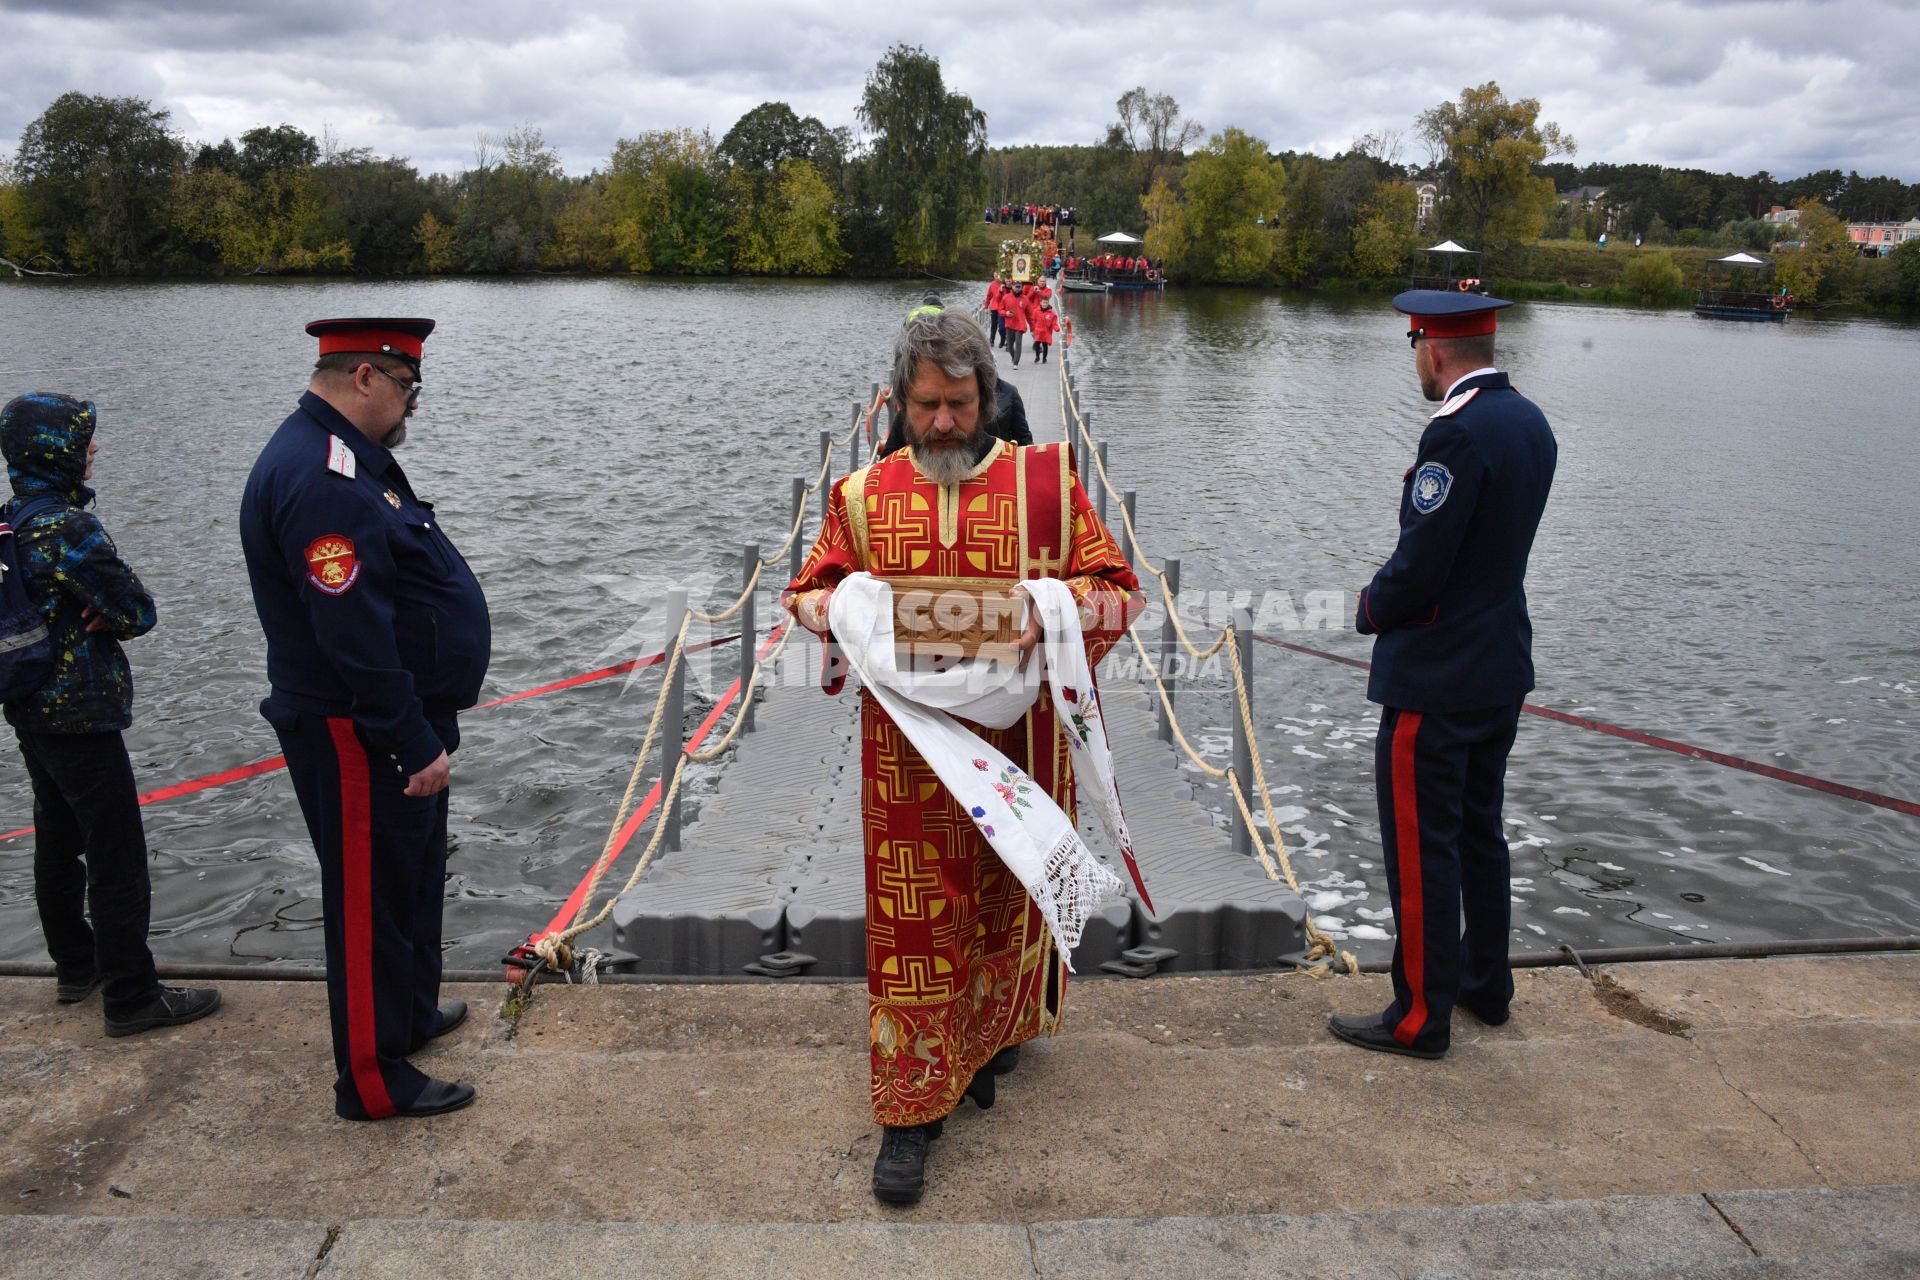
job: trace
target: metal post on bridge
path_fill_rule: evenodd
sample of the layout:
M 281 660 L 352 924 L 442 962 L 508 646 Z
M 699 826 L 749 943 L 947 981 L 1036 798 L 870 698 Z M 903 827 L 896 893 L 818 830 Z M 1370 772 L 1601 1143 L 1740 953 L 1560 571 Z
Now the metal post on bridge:
M 743 732 L 753 729 L 754 702 L 748 684 L 754 667 L 757 642 L 755 631 L 755 602 L 753 598 L 754 581 L 760 558 L 758 543 L 744 545 L 742 560 L 742 576 L 744 600 L 739 617 L 739 675 L 742 704 L 740 715 Z
M 1136 490 L 1129 489 L 1122 492 L 1122 507 L 1125 517 L 1125 522 L 1118 538 L 1123 553 L 1138 574 L 1144 566 L 1133 562 L 1136 555 L 1145 560 L 1144 554 L 1137 546 L 1127 531 L 1131 529 L 1137 533 L 1137 523 L 1135 519 L 1136 505 Z
M 798 577 L 802 566 L 803 526 L 803 506 L 805 495 L 805 480 L 796 477 L 792 482 L 790 526 L 794 533 L 789 547 L 789 581 Z
M 688 612 L 688 592 L 683 589 L 669 590 L 667 613 L 669 662 L 673 669 L 668 685 L 660 733 L 662 744 L 662 787 L 670 787 L 674 769 L 679 763 L 685 749 L 685 703 L 686 659 L 683 651 L 679 663 L 672 662 L 672 646 L 678 637 Z M 664 851 L 673 852 L 680 850 L 681 796 L 676 791 L 665 815 Z
M 1098 514 L 1103 525 L 1108 523 L 1108 511 L 1107 488 L 1104 478 L 1107 472 L 1108 446 L 1104 439 L 1097 443 L 1095 451 L 1099 464 L 1093 477 L 1098 492 L 1097 496 Z
M 832 487 L 831 481 L 830 458 L 833 440 L 831 431 L 824 430 L 819 433 L 819 475 L 821 507 L 821 517 L 823 525 L 827 517 Z
M 1233 639 L 1247 683 L 1248 717 L 1242 717 L 1237 689 L 1229 691 L 1230 706 L 1228 711 L 1233 727 L 1232 763 L 1234 778 L 1230 781 L 1244 798 L 1246 811 L 1252 813 L 1254 804 L 1252 756 L 1254 746 L 1250 739 L 1246 721 L 1252 717 L 1252 666 L 1253 630 L 1250 610 L 1236 608 L 1231 616 L 1235 634 Z M 1253 847 L 1252 834 L 1238 804 L 1232 812 L 1232 845 L 1235 852 L 1251 856 Z
M 1176 690 L 1175 666 L 1179 660 L 1178 637 L 1174 615 L 1177 608 L 1180 585 L 1180 558 L 1170 557 L 1165 560 L 1167 615 L 1162 624 L 1160 646 L 1161 676 L 1165 691 L 1165 698 L 1158 710 L 1158 735 L 1163 742 L 1172 743 L 1174 723 L 1173 718 Z
M 853 407 L 852 426 L 850 433 L 850 449 L 848 475 L 859 468 L 860 444 L 860 426 L 864 407 L 856 402 Z

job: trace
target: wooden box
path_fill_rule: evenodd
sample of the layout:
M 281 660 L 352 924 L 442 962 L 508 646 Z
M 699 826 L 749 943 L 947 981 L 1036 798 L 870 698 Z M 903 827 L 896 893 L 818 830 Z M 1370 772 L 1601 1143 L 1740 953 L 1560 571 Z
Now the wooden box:
M 1005 584 L 920 578 L 893 582 L 896 655 L 903 665 L 928 660 L 984 657 L 996 660 L 1010 660 L 1017 656 L 1017 643 L 1022 631 L 1026 595 Z

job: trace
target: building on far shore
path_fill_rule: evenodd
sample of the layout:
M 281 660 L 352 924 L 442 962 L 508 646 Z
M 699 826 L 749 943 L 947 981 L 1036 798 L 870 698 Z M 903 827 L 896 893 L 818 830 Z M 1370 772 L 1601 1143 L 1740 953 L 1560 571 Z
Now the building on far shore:
M 1920 217 L 1901 222 L 1852 222 L 1848 227 L 1849 237 L 1865 256 L 1883 256 L 1902 244 L 1911 241 L 1920 241 Z
M 1604 214 L 1603 230 L 1610 233 L 1616 230 L 1618 210 L 1606 201 L 1607 188 L 1603 186 L 1587 185 L 1569 191 L 1556 193 L 1559 201 L 1584 214 L 1598 210 Z
M 1776 205 L 1771 207 L 1768 213 L 1764 215 L 1762 220 L 1769 223 L 1793 225 L 1797 226 L 1800 213 L 1798 209 L 1790 208 Z
M 1436 183 L 1429 181 L 1416 183 L 1415 188 L 1418 203 L 1417 212 L 1417 224 L 1424 228 L 1430 221 L 1439 197 L 1439 189 Z

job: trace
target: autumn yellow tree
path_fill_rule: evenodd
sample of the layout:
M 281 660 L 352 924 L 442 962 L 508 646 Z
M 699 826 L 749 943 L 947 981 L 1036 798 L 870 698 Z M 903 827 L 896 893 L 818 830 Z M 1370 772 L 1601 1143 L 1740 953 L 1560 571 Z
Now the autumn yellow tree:
M 1855 251 L 1845 224 L 1817 198 L 1810 198 L 1795 205 L 1799 212 L 1796 230 L 1797 246 L 1777 255 L 1777 280 L 1796 299 L 1796 305 L 1809 306 L 1817 301 L 1823 287 L 1834 293 L 1833 286 L 1850 271 L 1854 264 Z
M 1447 198 L 1440 207 L 1442 228 L 1467 238 L 1470 248 L 1495 252 L 1539 237 L 1556 202 L 1552 179 L 1534 175 L 1534 168 L 1553 155 L 1574 155 L 1577 144 L 1554 123 L 1539 121 L 1540 104 L 1537 99 L 1508 100 L 1495 81 L 1483 85 L 1463 89 L 1458 100 L 1439 104 L 1418 116 L 1418 129 L 1440 167 L 1442 186 Z

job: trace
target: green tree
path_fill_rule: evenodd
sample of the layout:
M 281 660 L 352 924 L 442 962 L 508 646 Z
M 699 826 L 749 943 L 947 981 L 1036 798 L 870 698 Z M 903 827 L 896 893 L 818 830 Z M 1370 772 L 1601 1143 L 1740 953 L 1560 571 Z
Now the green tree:
M 413 239 L 419 245 L 421 263 L 429 273 L 442 274 L 456 270 L 462 260 L 457 233 L 453 227 L 443 224 L 432 210 L 427 210 L 413 232 Z
M 528 125 L 514 129 L 499 139 L 484 137 L 478 142 L 475 166 L 462 175 L 457 229 L 467 270 L 483 272 L 524 271 L 537 268 L 552 232 L 552 217 L 563 196 L 564 180 L 557 157 L 538 128 Z
M 413 234 L 436 201 L 433 187 L 403 158 L 377 157 L 365 148 L 333 149 L 312 171 L 313 190 L 321 208 L 319 236 L 325 242 L 342 242 L 351 247 L 355 270 L 389 275 L 412 270 L 421 264 L 421 247 Z M 440 221 L 453 221 L 453 204 L 443 203 L 437 215 Z
M 607 197 L 613 217 L 615 241 L 626 268 L 639 273 L 684 274 L 721 274 L 730 268 L 730 243 L 726 210 L 722 200 L 725 169 L 709 132 L 684 130 L 653 131 L 615 143 L 607 183 Z
M 865 155 L 864 193 L 890 236 L 894 261 L 901 266 L 923 269 L 952 263 L 959 251 L 963 229 L 976 215 L 983 201 L 986 116 L 964 95 L 946 90 L 937 60 L 920 49 L 902 44 L 890 48 L 867 78 L 857 116 L 871 134 Z
M 1392 182 L 1379 185 L 1373 195 L 1359 210 L 1359 220 L 1353 231 L 1353 254 L 1355 270 L 1363 277 L 1376 279 L 1400 274 L 1420 242 L 1418 231 L 1418 197 L 1412 185 L 1404 182 Z
M 596 174 L 575 184 L 562 201 L 554 216 L 553 235 L 542 256 L 540 266 L 557 269 L 600 272 L 613 270 L 621 265 L 620 249 L 605 178 Z
M 1174 265 L 1197 281 L 1245 285 L 1265 277 L 1274 262 L 1275 240 L 1265 224 L 1286 201 L 1286 175 L 1281 163 L 1270 158 L 1265 142 L 1233 126 L 1214 136 L 1190 158 L 1184 182 L 1183 251 Z
M 1640 300 L 1651 303 L 1672 301 L 1685 295 L 1683 272 L 1667 252 L 1649 252 L 1633 256 L 1624 274 L 1623 287 Z
M 848 256 L 840 241 L 840 224 L 834 192 L 818 169 L 805 159 L 791 158 L 782 163 L 774 186 L 758 198 L 746 192 L 734 202 L 733 265 L 738 272 L 767 275 L 829 275 L 845 264 Z
M 12 164 L 0 159 L 0 257 L 16 264 L 16 268 L 47 269 L 52 263 L 38 261 L 45 253 L 45 245 L 32 219 L 25 191 L 17 179 Z
M 1551 178 L 1535 176 L 1534 169 L 1551 155 L 1575 153 L 1575 140 L 1562 134 L 1556 123 L 1540 123 L 1538 99 L 1508 100 L 1495 81 L 1483 85 L 1463 89 L 1457 102 L 1441 103 L 1418 116 L 1418 130 L 1436 157 L 1447 199 L 1442 207 L 1443 222 L 1470 240 L 1469 247 L 1494 253 L 1539 237 L 1556 196 Z
M 103 275 L 134 273 L 154 263 L 165 238 L 174 170 L 184 162 L 183 148 L 168 126 L 169 114 L 138 98 L 109 98 L 72 92 L 60 95 L 21 135 L 16 167 L 30 217 L 52 252 L 76 267 Z
M 1855 261 L 1855 250 L 1845 226 L 1821 200 L 1816 197 L 1802 200 L 1795 207 L 1800 211 L 1797 226 L 1798 246 L 1776 256 L 1777 280 L 1796 298 L 1796 306 L 1811 306 L 1826 292 L 1830 302 L 1835 294 L 1842 292 Z
M 717 153 L 728 165 L 776 180 L 784 162 L 801 158 L 817 164 L 839 151 L 840 142 L 817 117 L 800 117 L 784 102 L 764 102 L 743 115 L 722 138 Z

